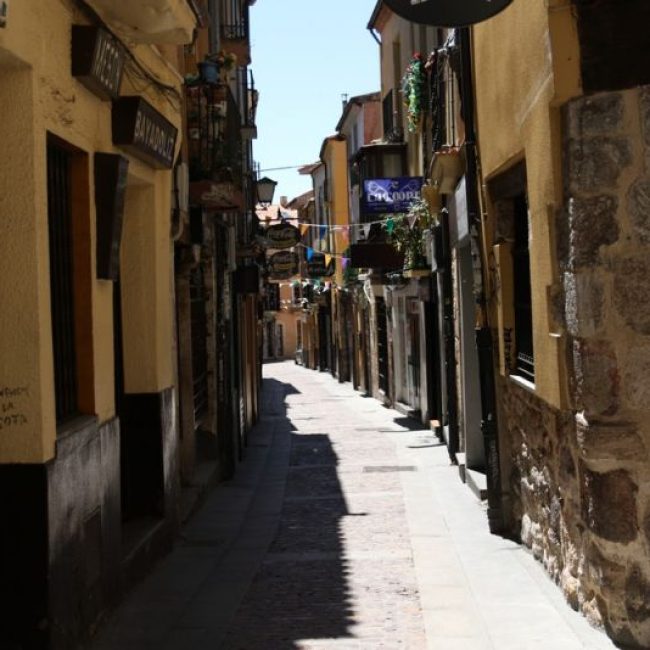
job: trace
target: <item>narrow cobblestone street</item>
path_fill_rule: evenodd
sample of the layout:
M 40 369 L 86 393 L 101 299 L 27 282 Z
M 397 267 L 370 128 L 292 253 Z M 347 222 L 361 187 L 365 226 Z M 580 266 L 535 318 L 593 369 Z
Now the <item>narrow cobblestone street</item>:
M 265 382 L 262 419 L 250 436 L 247 458 L 234 481 L 216 488 L 186 527 L 173 553 L 140 585 L 100 633 L 92 650 L 190 650 L 379 649 L 399 648 L 452 650 L 485 648 L 517 650 L 539 648 L 558 650 L 612 648 L 611 642 L 566 605 L 560 593 L 531 555 L 517 544 L 489 534 L 484 508 L 461 482 L 436 436 L 327 375 L 285 362 L 264 366 Z

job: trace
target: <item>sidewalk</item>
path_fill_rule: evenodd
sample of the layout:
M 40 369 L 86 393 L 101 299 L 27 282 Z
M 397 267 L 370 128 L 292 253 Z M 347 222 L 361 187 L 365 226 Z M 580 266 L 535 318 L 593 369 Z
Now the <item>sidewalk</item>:
M 435 649 L 561 650 L 614 648 L 610 641 L 569 608 L 540 565 L 520 546 L 489 534 L 484 509 L 450 466 L 447 451 L 428 430 L 412 430 L 412 422 L 323 373 L 306 370 L 290 362 L 266 365 L 263 417 L 251 435 L 247 457 L 233 482 L 217 487 L 187 526 L 173 553 L 135 590 L 93 643 L 92 650 L 280 650 L 316 648 L 339 650 L 388 648 Z

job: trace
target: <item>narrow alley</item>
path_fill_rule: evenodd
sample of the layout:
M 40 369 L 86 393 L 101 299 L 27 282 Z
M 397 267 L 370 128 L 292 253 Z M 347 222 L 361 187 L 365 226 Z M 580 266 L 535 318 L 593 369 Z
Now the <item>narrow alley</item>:
M 234 650 L 426 648 L 450 650 L 490 648 L 520 650 L 538 648 L 557 650 L 613 648 L 613 643 L 568 606 L 542 567 L 524 547 L 488 533 L 484 507 L 458 479 L 456 467 L 450 466 L 446 447 L 429 431 L 324 373 L 316 373 L 287 361 L 264 365 L 263 407 L 259 424 L 250 432 L 247 457 L 235 479 L 214 489 L 184 530 L 174 550 L 130 596 L 101 632 L 91 650 Z

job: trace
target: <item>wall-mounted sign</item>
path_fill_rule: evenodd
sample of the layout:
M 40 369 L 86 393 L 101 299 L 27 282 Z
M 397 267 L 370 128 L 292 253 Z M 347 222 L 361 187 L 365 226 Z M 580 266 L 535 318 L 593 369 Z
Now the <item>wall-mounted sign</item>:
M 404 255 L 396 250 L 391 244 L 383 243 L 364 243 L 350 245 L 350 259 L 349 266 L 352 268 L 372 268 L 393 269 L 402 268 L 404 261 Z
M 268 261 L 268 268 L 272 279 L 280 280 L 290 278 L 298 273 L 299 269 L 299 258 L 296 253 L 289 251 L 280 251 L 273 254 Z
M 325 254 L 314 253 L 313 257 L 307 264 L 307 273 L 308 277 L 315 279 L 323 277 L 331 277 L 335 272 L 335 260 L 331 258 L 329 265 L 326 265 L 325 260 Z
M 200 206 L 207 210 L 211 210 L 224 212 L 233 211 L 243 211 L 245 207 L 245 197 L 240 189 L 230 182 L 218 182 L 208 180 L 204 181 L 190 182 L 189 196 L 191 205 Z
M 106 31 L 100 28 L 92 26 L 72 25 L 72 75 L 94 93 L 103 99 L 108 100 L 118 97 L 125 63 L 125 52 L 119 43 Z
M 96 210 L 97 240 L 96 252 L 97 278 L 116 281 L 119 277 L 120 249 L 126 187 L 129 161 L 124 157 L 116 154 L 102 153 L 95 153 L 94 160 L 95 197 Z
M 152 106 L 142 98 L 138 96 L 127 96 L 113 100 L 112 113 L 112 130 L 113 144 L 120 146 L 153 167 L 160 169 L 172 169 L 174 159 L 177 130 L 167 119 Z
M 8 0 L 0 0 L 0 28 L 6 27 L 7 18 L 8 10 Z
M 258 240 L 261 245 L 267 248 L 276 249 L 280 250 L 290 248 L 294 246 L 300 242 L 301 236 L 298 228 L 286 222 L 272 225 L 268 227 L 258 236 Z
M 423 0 L 415 3 L 411 0 L 384 0 L 386 5 L 395 13 L 408 21 L 440 27 L 457 27 L 474 24 L 485 20 L 497 14 L 507 7 L 513 0 Z
M 423 177 L 399 177 L 395 178 L 372 179 L 363 181 L 363 192 L 361 200 L 361 209 L 364 214 L 379 214 L 407 212 L 413 202 L 420 198 L 423 181 Z

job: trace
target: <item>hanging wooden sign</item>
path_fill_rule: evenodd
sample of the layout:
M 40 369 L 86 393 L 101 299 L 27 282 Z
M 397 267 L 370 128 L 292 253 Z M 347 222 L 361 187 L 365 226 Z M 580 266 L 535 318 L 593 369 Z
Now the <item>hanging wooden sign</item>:
M 271 256 L 268 262 L 268 267 L 271 278 L 277 280 L 288 279 L 299 273 L 299 258 L 296 253 L 289 251 L 279 251 Z
M 266 248 L 281 250 L 291 248 L 300 242 L 301 237 L 298 228 L 288 223 L 278 223 L 267 227 L 258 237 L 259 243 Z
M 497 14 L 511 4 L 512 0 L 421 0 L 417 2 L 410 0 L 384 0 L 385 4 L 397 15 L 411 22 L 442 27 L 459 27 L 479 23 Z
M 330 260 L 329 264 L 326 264 L 325 255 L 321 254 L 315 253 L 312 258 L 307 264 L 307 273 L 308 277 L 315 279 L 323 277 L 331 277 L 335 272 L 335 263 L 334 258 Z

